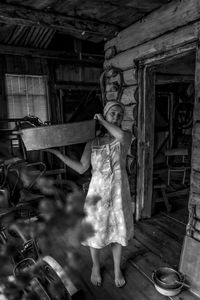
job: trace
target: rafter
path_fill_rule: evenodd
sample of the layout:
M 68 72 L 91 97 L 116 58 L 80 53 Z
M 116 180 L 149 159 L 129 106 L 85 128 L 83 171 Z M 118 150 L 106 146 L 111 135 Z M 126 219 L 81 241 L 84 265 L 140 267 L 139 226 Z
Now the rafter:
M 32 57 L 37 57 L 56 60 L 65 61 L 69 63 L 70 64 L 75 64 L 93 66 L 98 68 L 102 68 L 103 64 L 103 56 L 98 57 L 92 54 L 84 54 L 83 52 L 83 59 L 80 59 L 76 54 L 64 51 L 60 51 L 39 49 L 23 47 L 11 46 L 0 44 L 0 54 L 16 55 L 20 55 L 18 56 L 24 55 Z
M 57 14 L 51 12 L 47 12 L 31 9 L 20 6 L 5 4 L 0 3 L 0 22 L 8 24 L 28 26 L 35 26 L 46 27 L 54 29 L 60 32 L 64 32 L 83 39 L 87 39 L 89 38 L 97 41 L 101 41 L 105 38 L 109 38 L 113 37 L 118 30 L 116 26 L 109 24 L 104 23 L 97 21 L 87 19 L 83 19 L 76 17 Z

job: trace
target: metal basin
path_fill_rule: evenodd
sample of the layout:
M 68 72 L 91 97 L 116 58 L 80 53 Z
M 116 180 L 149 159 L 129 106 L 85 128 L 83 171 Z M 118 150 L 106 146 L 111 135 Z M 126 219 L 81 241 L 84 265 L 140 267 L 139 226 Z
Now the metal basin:
M 183 284 L 183 278 L 181 274 L 175 270 L 171 268 L 167 267 L 162 267 L 153 272 L 153 277 L 154 283 L 158 285 L 160 287 L 166 289 L 177 289 L 182 288 Z

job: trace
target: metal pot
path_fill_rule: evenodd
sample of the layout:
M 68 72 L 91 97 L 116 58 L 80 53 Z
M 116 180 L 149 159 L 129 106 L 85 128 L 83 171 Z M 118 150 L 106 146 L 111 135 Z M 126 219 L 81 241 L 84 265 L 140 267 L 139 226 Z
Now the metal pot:
M 183 283 L 184 279 L 182 275 L 180 273 L 173 269 L 168 267 L 162 267 L 153 272 L 153 279 L 155 283 L 156 284 L 160 287 L 166 289 L 177 289 L 183 286 Z
M 170 289 L 166 289 L 162 287 L 161 287 L 157 284 L 156 284 L 154 280 L 154 285 L 156 290 L 161 294 L 165 296 L 171 297 L 169 296 L 174 296 L 178 295 L 181 291 L 182 290 L 182 286 L 178 287 L 180 288 Z

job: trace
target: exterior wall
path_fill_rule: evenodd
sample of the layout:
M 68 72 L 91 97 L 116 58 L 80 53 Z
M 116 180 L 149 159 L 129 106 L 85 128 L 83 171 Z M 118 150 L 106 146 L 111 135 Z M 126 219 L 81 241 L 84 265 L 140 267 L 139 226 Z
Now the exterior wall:
M 138 132 L 138 139 L 137 148 L 138 154 L 145 152 L 146 143 L 142 139 L 144 130 L 140 121 L 144 113 L 144 105 L 139 102 L 150 98 L 145 97 L 146 77 L 145 68 L 155 61 L 156 58 L 161 61 L 166 57 L 174 57 L 183 54 L 183 47 L 185 52 L 198 46 L 199 41 L 200 23 L 198 19 L 200 16 L 200 2 L 197 0 L 172 1 L 168 4 L 150 14 L 145 18 L 119 33 L 118 36 L 105 44 L 105 58 L 104 69 L 117 68 L 124 72 L 133 67 L 133 62 L 139 62 L 139 81 L 136 82 L 139 92 L 139 100 L 137 103 L 138 109 L 138 117 L 137 124 L 139 125 Z M 200 103 L 199 99 L 200 87 L 199 83 L 200 81 L 200 69 L 199 48 L 198 50 L 196 64 L 196 81 L 195 85 L 196 93 L 196 101 L 194 111 L 194 121 L 191 175 L 191 187 L 189 204 L 190 216 L 187 228 L 187 238 L 189 234 L 194 244 L 195 240 L 200 241 L 199 229 L 200 219 L 200 192 L 199 188 L 200 184 L 199 168 L 200 138 L 200 128 L 199 123 L 200 117 Z M 190 269 L 185 268 L 186 274 L 191 281 L 192 286 L 198 289 L 198 295 L 200 295 L 200 287 L 199 280 L 195 280 L 199 277 L 199 269 L 196 268 L 197 257 L 199 257 L 199 250 L 195 251 L 200 247 L 187 247 L 187 240 L 186 238 L 183 250 L 184 252 L 182 266 L 183 271 L 187 260 L 190 265 Z M 137 163 L 137 170 L 139 169 L 144 173 L 146 172 L 144 158 L 141 158 Z M 142 195 L 137 195 L 137 204 L 141 203 Z M 137 186 L 142 185 L 144 190 L 144 182 L 139 181 Z M 129 101 L 135 101 L 134 95 Z M 142 188 L 137 190 L 142 192 Z M 141 216 L 142 215 L 138 215 L 138 220 Z M 190 259 L 193 254 L 193 260 Z M 196 226 L 196 231 L 193 227 Z
M 187 49 L 187 44 L 191 42 L 192 43 L 198 40 L 198 36 L 200 25 L 198 19 L 200 15 L 200 2 L 197 0 L 186 1 L 173 1 L 148 15 L 141 21 L 137 22 L 121 32 L 113 39 L 109 41 L 105 44 L 105 54 L 104 69 L 108 70 L 115 67 L 125 74 L 138 65 L 143 65 L 142 61 L 148 61 L 149 65 L 153 61 L 154 57 L 160 55 L 161 59 L 167 52 L 169 56 L 171 50 L 174 55 L 178 55 L 179 51 L 178 47 L 185 44 Z M 138 140 L 137 142 L 139 154 L 145 151 L 145 141 L 142 140 L 143 132 L 142 125 L 140 121 L 143 112 L 136 113 L 141 104 L 138 101 L 138 95 L 135 97 L 136 93 L 132 93 L 129 98 L 129 102 L 136 103 L 134 110 L 134 125 L 139 126 L 138 131 Z M 145 81 L 141 82 L 138 81 L 139 76 L 135 76 L 134 81 L 134 87 L 137 87 L 138 94 L 142 97 L 144 97 L 144 93 L 143 93 Z M 143 168 L 140 158 L 137 162 L 137 166 L 134 170 L 134 172 Z M 133 111 L 131 107 L 127 105 L 127 119 L 131 114 L 133 118 Z M 141 195 L 138 195 L 136 201 L 139 207 L 139 202 L 141 202 Z M 132 155 L 137 156 L 136 149 L 134 154 Z M 142 207 L 141 206 L 139 214 L 141 214 Z M 176 29 L 175 31 L 171 32 L 172 29 Z M 122 96 L 122 103 L 123 101 L 123 94 Z

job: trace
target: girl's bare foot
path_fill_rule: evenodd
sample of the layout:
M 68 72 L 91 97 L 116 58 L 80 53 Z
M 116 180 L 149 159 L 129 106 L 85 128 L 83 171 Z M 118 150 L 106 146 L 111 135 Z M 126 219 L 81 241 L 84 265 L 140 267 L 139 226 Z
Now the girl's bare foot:
M 102 280 L 100 273 L 100 268 L 96 266 L 94 266 L 92 267 L 91 280 L 92 284 L 96 286 L 101 286 Z
M 125 279 L 121 271 L 122 270 L 118 270 L 116 271 L 115 272 L 115 283 L 116 287 L 120 287 L 119 288 L 124 286 L 126 283 Z

